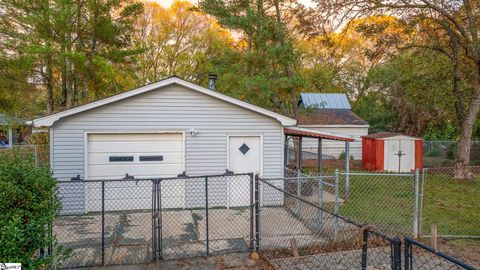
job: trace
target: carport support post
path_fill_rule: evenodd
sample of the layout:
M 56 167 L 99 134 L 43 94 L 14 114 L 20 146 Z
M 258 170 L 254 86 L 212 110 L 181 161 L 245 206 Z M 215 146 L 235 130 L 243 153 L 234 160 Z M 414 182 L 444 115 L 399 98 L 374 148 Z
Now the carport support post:
M 206 246 L 207 256 L 211 255 L 210 254 L 209 245 L 209 217 L 208 194 L 208 176 L 206 176 L 205 179 L 205 201 L 206 219 Z
M 287 168 L 289 159 L 288 146 L 288 137 L 289 136 L 285 135 L 284 148 L 284 168 Z
M 350 158 L 350 143 L 351 142 L 347 141 L 345 143 L 345 198 L 347 201 L 349 197 L 350 181 L 349 176 Z
M 102 190 L 102 220 L 101 229 L 102 237 L 101 235 L 102 247 L 102 266 L 106 265 L 105 264 L 105 232 L 104 234 L 105 228 L 105 181 L 103 181 L 101 182 Z
M 301 172 L 303 160 L 302 153 L 302 137 L 298 137 L 298 146 L 297 165 L 297 173 L 296 190 L 296 194 L 298 198 L 301 198 L 301 186 L 302 188 L 301 181 L 302 174 Z M 299 213 L 300 204 L 298 200 L 296 200 L 296 214 L 300 214 Z

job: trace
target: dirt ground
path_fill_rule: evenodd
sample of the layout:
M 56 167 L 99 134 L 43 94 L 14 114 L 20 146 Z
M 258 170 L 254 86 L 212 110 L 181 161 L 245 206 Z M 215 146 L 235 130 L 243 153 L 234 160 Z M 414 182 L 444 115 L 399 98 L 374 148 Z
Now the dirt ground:
M 250 259 L 250 253 L 236 253 L 220 256 L 204 257 L 200 257 L 159 262 L 159 263 L 131 265 L 125 265 L 113 266 L 99 267 L 83 268 L 89 270 L 150 270 L 154 269 L 171 270 L 194 270 L 198 269 L 207 270 L 233 269 L 240 270 L 256 270 L 267 269 L 264 263 Z
M 480 239 L 438 239 L 438 249 L 441 251 L 459 259 L 463 260 L 471 265 L 480 269 Z

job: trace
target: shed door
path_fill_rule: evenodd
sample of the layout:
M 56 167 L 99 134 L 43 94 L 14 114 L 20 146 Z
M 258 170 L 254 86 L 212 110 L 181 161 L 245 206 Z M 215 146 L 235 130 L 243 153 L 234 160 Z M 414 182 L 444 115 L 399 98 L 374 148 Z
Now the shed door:
M 136 179 L 149 178 L 172 177 L 182 173 L 184 169 L 183 146 L 183 135 L 179 133 L 163 134 L 122 134 L 88 134 L 88 180 L 123 179 L 128 174 Z M 125 180 L 116 182 L 107 182 L 105 190 L 105 210 L 120 210 L 147 209 L 151 207 L 152 181 L 139 181 Z M 173 182 L 165 181 L 162 185 L 162 206 L 170 208 L 184 207 L 184 183 L 177 180 Z M 101 207 L 99 184 L 93 183 L 87 183 L 87 210 L 92 211 Z
M 385 170 L 395 172 L 411 172 L 412 169 L 414 169 L 414 140 L 398 139 L 392 139 L 390 140 L 385 140 Z
M 229 169 L 235 173 L 261 173 L 261 136 L 231 136 L 229 139 Z M 229 206 L 247 206 L 250 202 L 250 180 L 246 177 L 229 177 L 228 181 Z

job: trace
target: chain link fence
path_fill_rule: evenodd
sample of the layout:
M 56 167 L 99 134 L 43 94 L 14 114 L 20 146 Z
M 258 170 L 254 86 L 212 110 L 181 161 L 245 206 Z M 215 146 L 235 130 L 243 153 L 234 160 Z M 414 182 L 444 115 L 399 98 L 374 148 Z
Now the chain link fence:
M 420 173 L 383 173 L 357 172 L 341 173 L 337 171 L 329 176 L 312 173 L 303 173 L 286 168 L 285 191 L 293 193 L 305 200 L 342 216 L 363 224 L 364 223 L 373 224 L 383 231 L 391 235 L 401 235 L 416 236 L 418 225 L 418 208 L 420 177 Z
M 305 198 L 305 192 L 310 193 L 310 186 L 298 184 L 300 191 L 295 187 L 298 183 L 293 179 L 283 179 L 283 183 L 279 184 L 279 179 L 266 178 L 268 179 L 260 179 L 262 204 L 257 221 L 259 225 L 259 235 L 258 244 L 260 252 L 272 264 L 275 269 L 357 269 L 363 266 L 373 269 L 389 269 L 391 264 L 392 244 L 395 240 L 385 235 L 375 232 L 373 227 L 361 225 L 343 217 L 327 209 L 321 207 Z M 317 179 L 320 183 L 333 176 L 328 176 Z M 285 190 L 281 189 L 281 184 L 285 186 Z M 265 203 L 266 199 L 272 203 Z
M 423 170 L 420 198 L 420 227 L 422 236 L 428 236 L 432 225 L 436 225 L 439 236 L 471 237 L 480 239 L 480 166 L 473 166 L 464 168 L 470 176 L 471 180 L 455 180 L 455 167 L 427 168 Z
M 476 270 L 476 268 L 458 259 L 448 255 L 420 242 L 410 238 L 406 237 L 404 240 L 405 249 L 404 256 L 404 270 L 424 269 L 429 270 L 429 269 L 444 270 L 460 270 L 464 269 L 471 270 Z
M 383 229 L 375 225 L 366 225 L 345 217 L 336 210 L 332 211 L 322 207 L 309 200 L 305 193 L 309 194 L 311 186 L 301 184 L 307 183 L 308 176 L 296 178 L 259 178 L 256 190 L 261 190 L 260 201 L 261 206 L 256 212 L 256 226 L 258 226 L 257 247 L 264 259 L 275 269 L 392 269 L 397 270 L 404 269 L 408 270 L 415 269 L 476 269 L 470 265 L 436 250 L 429 246 L 408 237 L 403 238 L 387 235 Z M 324 185 L 332 176 L 317 177 L 316 185 Z M 270 203 L 265 203 L 267 197 Z
M 458 142 L 454 141 L 424 141 L 423 146 L 423 165 L 428 168 L 433 167 L 449 167 L 454 165 Z M 470 163 L 473 166 L 480 165 L 480 141 L 473 141 L 471 146 Z
M 193 177 L 184 176 L 171 178 L 139 179 L 130 178 L 111 180 L 86 180 L 58 181 L 58 196 L 62 204 L 60 215 L 53 225 L 52 233 L 63 247 L 71 251 L 71 255 L 63 266 L 69 268 L 90 266 L 134 264 L 189 257 L 195 257 L 247 251 L 253 249 L 253 196 L 253 174 L 229 174 L 222 175 L 212 175 Z
M 48 165 L 50 161 L 50 158 L 49 145 L 33 145 L 27 144 L 23 145 L 15 145 L 11 148 L 0 148 L 0 152 L 3 151 L 15 151 L 15 153 L 22 156 L 22 157 L 34 159 L 35 163 L 37 166 Z

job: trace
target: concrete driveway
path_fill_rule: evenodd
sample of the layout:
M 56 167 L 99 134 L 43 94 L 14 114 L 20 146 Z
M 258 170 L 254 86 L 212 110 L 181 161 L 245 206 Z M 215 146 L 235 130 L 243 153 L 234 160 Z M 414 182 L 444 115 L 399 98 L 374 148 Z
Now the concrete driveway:
M 151 211 L 122 212 L 106 213 L 104 218 L 105 222 L 104 236 L 105 256 L 105 264 L 131 264 L 148 262 L 152 261 L 152 216 Z M 207 226 L 205 210 L 174 210 L 162 211 L 162 259 L 169 259 L 202 256 L 207 255 Z M 102 217 L 100 213 L 91 214 L 68 216 L 63 216 L 57 219 L 54 225 L 54 233 L 61 245 L 72 250 L 73 254 L 64 265 L 68 267 L 102 265 Z M 209 209 L 208 226 L 208 234 L 210 254 L 218 254 L 247 251 L 250 244 L 250 213 L 248 208 L 241 208 L 237 209 Z

